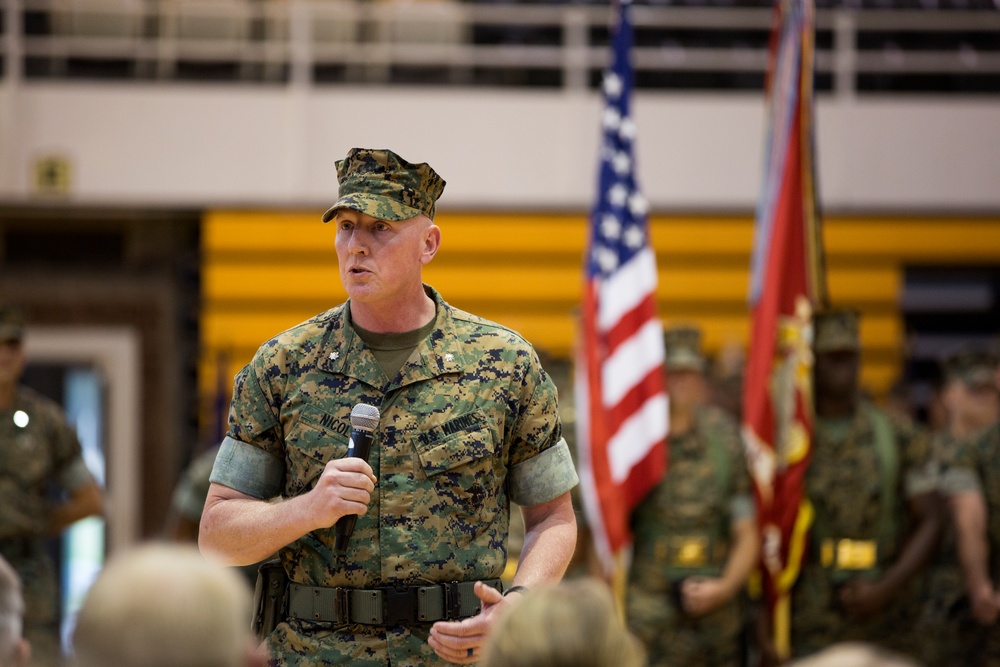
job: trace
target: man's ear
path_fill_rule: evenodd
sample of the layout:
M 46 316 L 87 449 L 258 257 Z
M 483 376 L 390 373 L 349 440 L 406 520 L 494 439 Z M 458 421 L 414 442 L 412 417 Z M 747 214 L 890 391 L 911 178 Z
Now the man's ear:
M 436 225 L 432 224 L 426 228 L 424 235 L 424 246 L 421 255 L 421 263 L 426 265 L 433 259 L 440 247 L 441 239 L 441 229 Z

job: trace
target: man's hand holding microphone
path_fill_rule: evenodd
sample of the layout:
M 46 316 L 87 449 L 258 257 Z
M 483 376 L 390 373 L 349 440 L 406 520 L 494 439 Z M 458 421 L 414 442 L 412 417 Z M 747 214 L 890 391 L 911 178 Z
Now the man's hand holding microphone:
M 378 408 L 360 402 L 353 408 L 351 414 L 351 437 L 346 457 L 329 461 L 310 494 L 313 500 L 317 519 L 325 528 L 336 523 L 335 549 L 339 557 L 344 555 L 358 516 L 366 513 L 377 479 L 367 461 L 370 451 L 374 433 L 380 417 Z

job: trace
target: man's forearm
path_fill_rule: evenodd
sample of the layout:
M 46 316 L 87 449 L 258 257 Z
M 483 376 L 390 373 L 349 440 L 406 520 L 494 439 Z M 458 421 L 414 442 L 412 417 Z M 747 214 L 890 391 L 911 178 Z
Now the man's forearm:
M 963 571 L 967 590 L 972 595 L 974 591 L 984 586 L 993 586 L 988 570 L 988 546 L 986 536 L 986 507 L 982 495 L 974 490 L 957 494 L 951 497 L 951 505 L 956 528 L 956 544 L 959 561 Z
M 882 577 L 881 584 L 892 593 L 897 592 L 911 580 L 931 559 L 937 546 L 943 524 L 944 509 L 940 496 L 935 492 L 922 494 L 910 500 L 911 514 L 917 524 L 916 528 L 901 548 L 898 556 L 893 564 L 887 568 Z
M 554 500 L 534 507 L 521 507 L 525 525 L 525 538 L 514 580 L 515 585 L 530 587 L 560 580 L 565 572 L 576 548 L 577 528 L 569 492 Z
M 314 529 L 308 520 L 301 497 L 277 502 L 271 502 L 250 497 L 233 497 L 225 498 L 213 497 L 211 491 L 201 520 L 198 538 L 199 547 L 203 553 L 210 554 L 228 565 L 249 565 L 268 558 L 279 549 L 296 540 Z
M 731 530 L 732 548 L 721 578 L 726 589 L 728 598 L 732 598 L 746 583 L 751 572 L 758 562 L 760 542 L 755 519 L 749 518 L 734 522 Z
M 49 529 L 51 534 L 56 535 L 60 533 L 68 526 L 86 517 L 103 514 L 103 495 L 96 483 L 90 483 L 73 491 L 67 501 L 54 509 L 51 516 Z

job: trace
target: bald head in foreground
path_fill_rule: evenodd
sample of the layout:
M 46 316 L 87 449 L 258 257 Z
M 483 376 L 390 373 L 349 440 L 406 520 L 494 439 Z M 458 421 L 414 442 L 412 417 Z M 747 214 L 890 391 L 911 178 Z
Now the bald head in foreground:
M 267 661 L 258 651 L 250 632 L 251 597 L 246 583 L 237 573 L 204 558 L 193 546 L 157 544 L 144 546 L 112 558 L 89 592 L 80 611 L 74 635 L 74 649 L 77 667 L 263 667 Z

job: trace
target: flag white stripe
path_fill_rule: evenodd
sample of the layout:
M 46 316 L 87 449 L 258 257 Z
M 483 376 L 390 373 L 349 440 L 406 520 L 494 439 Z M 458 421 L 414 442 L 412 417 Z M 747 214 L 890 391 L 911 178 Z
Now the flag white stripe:
M 606 332 L 615 326 L 625 314 L 634 309 L 650 294 L 655 292 L 657 284 L 657 275 L 655 255 L 650 248 L 646 247 L 599 285 L 597 324 L 599 331 Z
M 666 438 L 669 428 L 669 405 L 666 393 L 660 393 L 649 398 L 638 411 L 622 423 L 621 427 L 610 439 L 608 445 L 608 457 L 612 479 L 616 484 L 625 481 L 633 467 L 645 458 L 648 452 Z
M 610 408 L 618 404 L 626 394 L 652 371 L 661 368 L 664 358 L 662 327 L 658 319 L 650 319 L 634 335 L 624 341 L 606 360 L 602 366 L 602 383 L 601 392 L 603 405 Z

